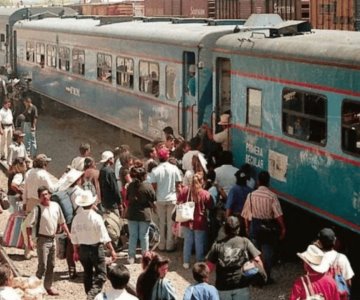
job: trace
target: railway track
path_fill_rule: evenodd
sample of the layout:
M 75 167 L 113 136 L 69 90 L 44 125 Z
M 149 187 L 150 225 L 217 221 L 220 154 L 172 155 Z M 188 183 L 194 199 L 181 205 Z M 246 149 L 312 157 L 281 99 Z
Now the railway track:
M 20 272 L 16 267 L 13 262 L 7 254 L 5 250 L 1 245 L 0 247 L 0 260 L 1 264 L 8 264 L 10 267 L 15 277 L 21 277 L 21 273 Z

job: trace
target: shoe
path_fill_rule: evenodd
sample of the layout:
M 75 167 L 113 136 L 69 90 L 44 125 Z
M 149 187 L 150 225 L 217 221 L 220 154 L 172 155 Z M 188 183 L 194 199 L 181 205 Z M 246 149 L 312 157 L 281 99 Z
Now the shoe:
M 131 257 L 132 258 L 128 258 L 128 264 L 131 264 L 129 265 L 134 264 L 135 260 L 135 258 Z
M 32 257 L 32 251 L 30 249 L 26 248 L 25 249 L 24 253 L 24 257 L 26 260 L 30 260 Z
M 48 295 L 53 296 L 58 296 L 59 294 L 60 293 L 56 290 L 52 288 L 48 289 L 46 291 Z
M 69 270 L 69 279 L 73 279 L 72 280 L 77 278 L 77 273 L 75 267 L 70 267 Z
M 176 251 L 176 248 L 172 248 L 174 249 L 168 249 L 170 250 L 167 249 L 166 251 L 167 253 L 171 253 Z
M 189 269 L 190 268 L 190 264 L 188 263 L 184 263 L 183 266 L 184 269 Z

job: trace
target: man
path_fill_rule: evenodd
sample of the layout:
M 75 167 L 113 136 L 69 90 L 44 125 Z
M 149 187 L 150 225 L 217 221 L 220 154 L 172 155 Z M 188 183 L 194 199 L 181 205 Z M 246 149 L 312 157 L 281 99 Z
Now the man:
M 193 171 L 192 163 L 192 159 L 194 155 L 203 155 L 200 151 L 202 145 L 201 142 L 201 138 L 198 136 L 196 136 L 190 140 L 190 144 L 191 150 L 187 152 L 183 155 L 182 162 L 182 168 L 184 172 L 189 171 L 187 170 Z
M 38 112 L 37 107 L 33 104 L 32 103 L 32 99 L 29 97 L 27 97 L 24 102 L 25 107 L 25 111 L 23 113 L 25 119 L 23 124 L 25 136 L 25 143 L 26 149 L 29 154 L 32 158 L 35 157 L 37 149 L 36 134 L 36 128 L 38 116 Z
M 31 251 L 34 246 L 31 238 L 32 236 L 32 226 L 36 226 L 37 245 L 38 267 L 36 275 L 40 280 L 45 273 L 44 283 L 44 287 L 49 296 L 56 296 L 60 294 L 52 287 L 55 262 L 55 235 L 59 224 L 69 238 L 71 236 L 67 226 L 62 212 L 60 207 L 57 203 L 50 201 L 50 193 L 48 188 L 44 186 L 38 187 L 38 196 L 40 200 L 40 205 L 36 206 L 31 212 L 29 216 L 27 230 L 28 244 Z
M 251 241 L 246 238 L 238 236 L 240 228 L 240 223 L 237 217 L 231 216 L 226 219 L 224 227 L 226 237 L 223 239 L 214 243 L 207 256 L 207 265 L 211 271 L 216 267 L 216 277 L 215 286 L 219 292 L 220 300 L 237 299 L 246 300 L 250 299 L 250 294 L 248 284 L 248 280 L 244 279 L 242 275 L 241 268 L 247 260 L 247 256 L 256 261 L 262 266 L 262 263 L 260 257 L 260 252 L 256 248 Z
M 95 300 L 137 300 L 138 298 L 128 293 L 126 290 L 127 285 L 130 279 L 130 273 L 128 269 L 123 265 L 112 264 L 108 268 L 107 276 L 111 283 L 112 288 L 108 288 L 103 292 L 99 293 L 95 298 Z
M 227 197 L 230 190 L 236 183 L 236 179 L 235 175 L 238 170 L 238 168 L 237 168 L 232 165 L 233 163 L 233 156 L 232 152 L 228 151 L 223 151 L 221 155 L 221 166 L 215 169 L 216 177 L 216 182 L 220 191 L 221 194 L 225 193 Z
M 0 130 L 1 138 L 1 146 L 0 150 L 1 154 L 1 160 L 7 160 L 8 153 L 8 149 L 12 141 L 13 135 L 14 126 L 13 121 L 13 116 L 12 112 L 10 108 L 11 106 L 11 102 L 10 100 L 6 98 L 3 103 L 3 107 L 0 110 L 0 116 L 1 126 Z
M 23 197 L 23 209 L 27 215 L 39 202 L 38 193 L 37 191 L 40 186 L 45 186 L 51 194 L 58 189 L 58 180 L 46 170 L 49 162 L 52 160 L 44 154 L 38 154 L 33 163 L 33 168 L 29 170 L 25 179 Z M 26 228 L 28 224 L 28 216 L 24 221 L 22 227 L 22 232 L 24 237 L 25 249 L 25 259 L 31 259 L 31 252 L 27 244 L 28 239 L 27 236 Z
M 217 125 L 221 125 L 223 130 L 215 134 L 213 134 L 212 130 L 208 125 L 207 123 L 203 124 L 203 129 L 206 130 L 206 133 L 209 140 L 212 140 L 217 143 L 221 144 L 223 152 L 224 151 L 229 151 L 230 149 L 230 131 L 231 127 L 230 118 L 230 114 L 225 113 L 220 116 L 220 120 Z
M 318 239 L 315 244 L 324 252 L 324 260 L 330 263 L 331 267 L 329 271 L 334 272 L 337 267 L 345 280 L 350 290 L 352 277 L 354 276 L 354 272 L 346 255 L 340 253 L 335 250 L 336 236 L 334 232 L 331 228 L 323 228 L 318 234 Z M 330 274 L 333 275 L 335 274 Z
M 24 138 L 25 134 L 20 130 L 15 130 L 13 134 L 13 141 L 11 145 L 9 147 L 9 151 L 8 155 L 7 160 L 8 165 L 11 166 L 13 162 L 16 158 L 23 158 L 24 160 L 28 160 L 28 157 L 24 143 Z
M 120 216 L 122 216 L 123 210 L 122 201 L 115 173 L 112 166 L 114 165 L 114 154 L 110 151 L 104 151 L 102 154 L 101 160 L 100 162 L 104 164 L 100 170 L 99 179 L 101 195 L 101 203 L 103 207 L 107 210 L 113 211 L 115 213 Z
M 111 252 L 112 260 L 116 260 L 116 254 L 112 246 L 110 238 L 105 226 L 103 218 L 92 209 L 97 197 L 92 195 L 91 191 L 85 191 L 75 199 L 76 205 L 80 206 L 84 209 L 74 217 L 71 230 L 71 239 L 74 250 L 74 261 L 80 261 L 84 269 L 84 286 L 87 296 L 86 300 L 93 300 L 98 293 L 101 292 L 103 286 L 106 280 L 106 272 L 105 253 L 104 244 Z
M 296 254 L 304 261 L 304 268 L 307 275 L 299 278 L 294 282 L 290 297 L 290 300 L 306 299 L 306 294 L 305 287 L 311 286 L 312 289 L 315 295 L 321 294 L 324 297 L 321 299 L 341 300 L 334 280 L 331 276 L 325 274 L 329 269 L 330 265 L 324 258 L 324 253 L 318 247 L 314 245 L 310 245 L 305 252 Z
M 277 244 L 278 239 L 282 240 L 285 237 L 286 231 L 282 210 L 278 198 L 269 188 L 270 176 L 267 171 L 261 171 L 258 176 L 258 182 L 259 188 L 255 191 L 249 194 L 248 195 L 241 215 L 245 220 L 246 232 L 257 248 L 261 250 L 265 267 L 265 270 L 268 276 L 268 283 L 272 283 L 271 274 L 272 263 L 274 250 Z M 276 226 L 277 224 L 280 229 L 280 234 L 274 231 L 269 236 L 265 236 L 261 230 L 264 223 Z
M 167 148 L 163 148 L 158 151 L 158 156 L 160 163 L 158 166 L 153 169 L 150 175 L 150 182 L 153 186 L 156 193 L 157 200 L 155 204 L 158 218 L 158 226 L 160 230 L 160 237 L 159 250 L 162 251 L 167 250 L 169 253 L 175 250 L 174 238 L 171 230 L 173 221 L 171 217 L 177 198 L 177 191 L 179 190 L 181 181 L 181 175 L 179 169 L 174 165 L 168 162 L 169 152 Z
M 90 156 L 90 144 L 86 143 L 82 143 L 79 148 L 80 156 L 78 156 L 73 159 L 71 163 L 71 167 L 79 171 L 84 171 L 84 164 L 85 158 Z

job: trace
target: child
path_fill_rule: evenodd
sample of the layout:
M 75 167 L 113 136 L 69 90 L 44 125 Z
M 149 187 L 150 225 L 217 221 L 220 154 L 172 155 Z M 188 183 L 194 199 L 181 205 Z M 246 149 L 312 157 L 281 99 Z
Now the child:
M 0 300 L 21 300 L 21 298 L 15 291 L 12 287 L 12 283 L 13 275 L 9 265 L 5 264 L 4 264 L 0 266 Z
M 188 286 L 185 291 L 183 300 L 201 299 L 202 300 L 220 300 L 219 295 L 217 289 L 213 286 L 208 284 L 210 271 L 206 263 L 201 262 L 199 263 L 195 263 L 192 270 L 193 274 L 193 277 L 198 283 Z

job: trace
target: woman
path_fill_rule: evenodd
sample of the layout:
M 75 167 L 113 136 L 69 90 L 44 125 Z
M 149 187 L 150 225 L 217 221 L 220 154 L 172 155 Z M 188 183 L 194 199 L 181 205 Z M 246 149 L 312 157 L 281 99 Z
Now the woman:
M 131 173 L 133 180 L 129 185 L 127 189 L 128 205 L 126 216 L 128 220 L 129 234 L 129 250 L 128 248 L 129 257 L 128 261 L 131 265 L 135 260 L 137 242 L 139 238 L 142 251 L 143 253 L 149 250 L 149 227 L 151 219 L 151 209 L 155 209 L 154 203 L 156 200 L 155 192 L 151 184 L 145 181 L 147 173 L 145 169 L 141 167 L 135 168 L 135 167 L 131 169 Z
M 150 263 L 144 272 L 140 274 L 137 282 L 136 289 L 137 295 L 140 300 L 176 300 L 176 293 L 174 288 L 169 280 L 165 278 L 167 273 L 169 264 L 169 260 L 161 257 L 155 254 L 152 259 Z
M 213 201 L 208 191 L 203 189 L 203 178 L 201 174 L 194 174 L 190 187 L 184 187 L 179 194 L 177 203 L 180 204 L 189 201 L 195 201 L 194 220 L 182 223 L 182 230 L 184 237 L 183 260 L 183 267 L 188 270 L 190 266 L 190 261 L 193 245 L 195 242 L 195 247 L 196 261 L 199 262 L 204 261 L 207 241 L 208 224 L 207 217 L 207 209 L 211 209 L 213 206 Z
M 187 170 L 185 173 L 183 180 L 183 185 L 188 186 L 191 184 L 192 176 L 193 178 L 194 174 L 200 174 L 204 179 L 207 172 L 206 163 L 206 161 L 202 155 L 203 154 L 194 154 L 192 158 L 191 165 L 192 163 L 192 170 Z
M 21 211 L 22 207 L 22 197 L 24 186 L 24 176 L 27 168 L 26 167 L 25 159 L 19 157 L 14 160 L 9 170 L 8 181 L 8 197 L 10 205 L 10 212 L 16 212 Z

